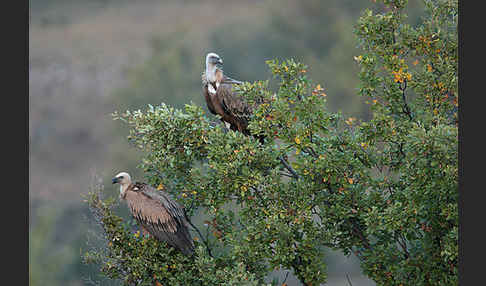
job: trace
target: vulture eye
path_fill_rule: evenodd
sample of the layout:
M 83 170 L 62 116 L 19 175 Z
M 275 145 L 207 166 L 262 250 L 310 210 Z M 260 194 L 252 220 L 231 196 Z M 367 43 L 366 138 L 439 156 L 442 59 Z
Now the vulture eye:
M 119 176 L 118 178 L 123 179 L 124 177 L 123 176 Z

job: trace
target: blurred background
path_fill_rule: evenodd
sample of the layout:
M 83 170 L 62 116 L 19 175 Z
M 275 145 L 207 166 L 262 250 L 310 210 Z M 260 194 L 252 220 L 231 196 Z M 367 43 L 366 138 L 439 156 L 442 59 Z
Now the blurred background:
M 281 59 L 292 58 L 309 66 L 308 73 L 315 84 L 320 83 L 327 93 L 329 109 L 366 120 L 370 117 L 369 110 L 363 99 L 357 96 L 358 68 L 352 57 L 360 54 L 352 29 L 363 9 L 374 6 L 373 0 L 333 0 L 277 1 L 271 0 L 219 1 L 83 0 L 30 0 L 29 36 L 29 285 L 88 285 L 90 280 L 100 281 L 102 285 L 116 285 L 100 277 L 95 266 L 82 264 L 81 254 L 88 249 L 89 231 L 96 230 L 82 195 L 88 192 L 95 174 L 101 176 L 107 194 L 113 195 L 118 191 L 108 182 L 112 175 L 127 169 L 136 179 L 144 177 L 136 167 L 142 155 L 129 145 L 126 139 L 128 131 L 120 122 L 111 120 L 111 112 L 146 108 L 147 104 L 157 105 L 163 102 L 179 108 L 190 102 L 206 107 L 201 92 L 201 79 L 206 53 L 216 51 L 223 59 L 225 72 L 235 79 L 251 81 L 271 78 L 264 61 L 275 58 Z M 354 285 L 375 285 L 362 274 L 357 260 L 353 256 L 347 257 L 330 250 L 327 256 L 329 276 L 327 285 L 348 285 L 346 274 Z M 410 23 L 419 21 L 423 9 L 421 1 L 410 1 Z M 287 285 L 299 285 L 290 277 Z M 120 213 L 127 215 L 126 208 L 120 207 Z

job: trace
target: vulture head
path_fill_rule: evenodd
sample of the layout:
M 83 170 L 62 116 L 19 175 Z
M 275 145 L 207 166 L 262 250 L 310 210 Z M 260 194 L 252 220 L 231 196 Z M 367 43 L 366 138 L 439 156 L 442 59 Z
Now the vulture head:
M 117 183 L 120 184 L 120 197 L 122 197 L 127 188 L 131 183 L 131 179 L 130 175 L 126 172 L 120 172 L 113 178 L 112 179 L 112 183 L 115 184 Z
M 206 59 L 206 73 L 205 71 L 207 81 L 211 83 L 215 83 L 217 80 L 217 73 L 221 74 L 222 72 L 222 68 L 223 62 L 219 55 L 217 55 L 217 54 L 212 52 L 207 54 Z
M 217 89 L 218 89 L 220 84 L 240 84 L 241 82 L 235 80 L 223 75 L 223 71 L 222 68 L 223 62 L 220 56 L 215 53 L 207 53 L 206 60 L 206 68 L 205 72 L 206 80 L 209 84 L 208 87 L 210 93 L 215 94 Z

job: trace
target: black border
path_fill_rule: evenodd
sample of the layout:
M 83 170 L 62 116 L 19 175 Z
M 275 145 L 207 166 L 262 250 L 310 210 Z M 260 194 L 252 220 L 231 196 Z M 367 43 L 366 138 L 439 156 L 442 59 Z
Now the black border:
M 1 110 L 3 154 L 2 174 L 4 185 L 10 184 L 10 188 L 4 189 L 1 209 L 2 221 L 2 241 L 4 251 L 1 255 L 4 259 L 3 278 L 2 284 L 9 285 L 28 285 L 29 281 L 28 252 L 29 246 L 28 242 L 29 236 L 29 189 L 28 185 L 29 175 L 29 150 L 28 146 L 29 134 L 29 119 L 28 70 L 29 65 L 28 50 L 29 20 L 29 1 L 12 1 L 4 4 L 13 4 L 3 6 L 2 15 L 0 22 L 2 39 L 1 45 L 2 65 L 2 101 Z
M 477 152 L 484 147 L 482 137 L 484 120 L 484 105 L 477 101 L 484 98 L 484 63 L 484 45 L 480 42 L 484 34 L 483 9 L 470 5 L 479 2 L 459 0 L 458 40 L 459 64 L 459 169 L 459 272 L 459 285 L 484 285 L 484 256 L 482 251 L 485 240 L 482 231 L 485 216 L 482 212 L 484 201 L 484 184 L 480 180 L 485 176 L 482 157 Z M 465 38 L 469 39 L 469 45 L 465 45 Z M 472 15 L 471 11 L 476 11 L 477 15 Z M 470 134 L 467 140 L 465 134 Z M 469 168 L 465 168 L 467 161 Z M 470 107 L 476 107 L 475 111 Z M 465 3 L 469 4 L 466 8 Z

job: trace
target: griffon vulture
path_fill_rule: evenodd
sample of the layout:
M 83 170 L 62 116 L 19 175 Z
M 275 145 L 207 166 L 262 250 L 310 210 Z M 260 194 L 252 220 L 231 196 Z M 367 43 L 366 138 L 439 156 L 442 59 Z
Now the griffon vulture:
M 186 217 L 184 208 L 175 201 L 171 199 L 167 193 L 157 190 L 146 183 L 136 182 L 132 182 L 129 174 L 125 172 L 121 172 L 112 179 L 113 184 L 120 183 L 120 199 L 126 201 L 130 211 L 133 216 L 138 222 L 144 232 L 156 237 L 159 241 L 163 241 L 187 255 L 191 255 L 194 251 L 194 245 L 191 236 L 188 231 Z
M 253 112 L 254 107 L 249 105 L 245 100 L 233 92 L 233 85 L 243 83 L 238 81 L 224 75 L 222 68 L 223 61 L 216 53 L 208 53 L 206 57 L 206 68 L 202 75 L 203 92 L 209 111 L 213 114 L 221 116 L 221 119 L 227 127 L 234 131 L 238 131 L 243 133 L 246 135 L 251 135 L 247 127 L 251 116 Z

